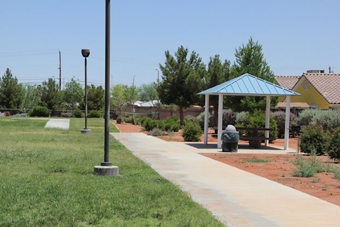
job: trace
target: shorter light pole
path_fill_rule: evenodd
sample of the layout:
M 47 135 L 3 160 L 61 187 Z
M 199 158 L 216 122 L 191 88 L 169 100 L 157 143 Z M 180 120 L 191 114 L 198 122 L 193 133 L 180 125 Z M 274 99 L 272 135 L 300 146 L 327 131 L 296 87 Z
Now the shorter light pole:
M 85 59 L 85 128 L 81 130 L 81 133 L 84 134 L 91 134 L 91 129 L 88 129 L 87 126 L 87 58 L 90 54 L 90 50 L 88 49 L 82 49 L 82 55 Z

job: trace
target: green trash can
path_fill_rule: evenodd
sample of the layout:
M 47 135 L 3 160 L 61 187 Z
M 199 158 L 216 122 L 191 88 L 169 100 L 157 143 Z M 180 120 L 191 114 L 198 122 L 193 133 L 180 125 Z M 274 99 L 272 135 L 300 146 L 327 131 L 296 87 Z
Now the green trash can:
M 228 125 L 225 130 L 222 134 L 221 141 L 222 139 L 222 151 L 225 152 L 236 152 L 238 151 L 239 133 L 233 125 Z

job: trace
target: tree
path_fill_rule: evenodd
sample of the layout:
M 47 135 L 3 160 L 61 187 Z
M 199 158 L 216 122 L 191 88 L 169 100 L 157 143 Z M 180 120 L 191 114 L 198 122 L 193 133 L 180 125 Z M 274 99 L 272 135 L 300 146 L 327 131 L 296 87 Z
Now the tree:
M 67 83 L 63 91 L 62 96 L 63 101 L 71 107 L 72 111 L 72 115 L 73 117 L 74 110 L 77 104 L 79 104 L 84 98 L 84 92 L 80 84 L 78 83 L 72 78 L 71 80 L 72 81 Z
M 92 83 L 91 86 L 87 86 L 87 103 L 88 109 L 89 111 L 94 110 L 100 110 L 104 109 L 105 102 L 104 97 L 105 92 L 102 86 L 95 87 Z M 84 98 L 80 104 L 79 108 L 84 109 L 85 109 L 85 100 Z
M 254 42 L 252 37 L 250 37 L 248 44 L 238 48 L 235 53 L 236 60 L 232 66 L 230 74 L 232 79 L 247 73 L 273 83 L 275 79 L 274 74 L 271 70 L 263 55 L 262 50 L 262 46 L 258 42 Z M 227 105 L 235 111 L 247 111 L 252 112 L 257 109 L 261 109 L 264 110 L 266 105 L 266 101 L 265 97 L 248 96 L 244 97 L 240 96 L 236 96 L 232 97 L 228 97 L 227 101 Z M 272 98 L 271 106 L 275 106 L 277 103 L 277 98 Z
M 4 108 L 8 108 L 15 109 L 19 108 L 23 98 L 24 94 L 23 95 L 22 85 L 17 83 L 19 82 L 18 81 L 16 77 L 12 78 L 14 77 L 8 67 L 5 73 L 2 77 L 2 80 L 0 80 L 0 107 Z
M 128 94 L 127 96 L 128 90 L 128 85 L 118 84 L 111 88 L 111 93 L 110 104 L 115 110 L 119 110 L 121 116 L 123 109 L 124 113 L 128 103 Z
M 212 87 L 216 86 L 229 80 L 230 65 L 230 61 L 226 60 L 222 63 L 219 55 L 215 55 L 214 58 L 210 57 L 210 59 L 207 72 L 205 76 L 205 86 L 204 90 L 208 89 Z M 214 108 L 214 114 L 215 122 L 219 121 L 218 120 L 218 96 L 214 95 L 213 94 L 210 98 L 209 104 L 213 106 Z
M 149 101 L 158 100 L 158 96 L 156 88 L 157 86 L 158 85 L 154 82 L 153 82 L 149 84 L 142 84 L 138 89 L 138 100 L 143 101 Z
M 143 101 L 149 101 L 153 107 L 155 107 L 156 110 L 154 114 L 153 118 L 157 118 L 156 117 L 162 108 L 164 108 L 164 107 L 159 101 L 158 93 L 157 92 L 157 86 L 159 85 L 154 82 L 153 82 L 149 84 L 144 84 L 139 87 L 138 90 L 138 100 Z
M 24 96 L 20 106 L 20 109 L 32 109 L 36 106 L 38 105 L 41 100 L 40 93 L 36 85 L 31 85 L 27 83 L 27 84 L 24 85 L 22 89 L 23 89 Z
M 43 81 L 41 86 L 38 86 L 38 90 L 40 94 L 41 99 L 39 105 L 44 106 L 45 106 L 50 110 L 52 110 L 52 116 L 56 115 L 56 110 L 60 109 L 61 103 L 61 93 L 59 89 L 59 86 L 54 79 L 50 78 L 49 77 L 47 81 Z
M 127 98 L 128 104 L 133 105 L 133 108 L 134 106 L 134 104 L 138 97 L 137 89 L 135 85 L 134 84 L 130 87 L 128 87 L 126 97 L 127 95 Z M 134 112 L 134 108 L 133 109 L 132 114 L 134 122 L 134 124 L 136 124 Z
M 182 46 L 180 46 L 175 54 L 176 59 L 170 55 L 169 51 L 165 51 L 166 60 L 164 66 L 160 64 L 160 68 L 162 71 L 163 76 L 162 77 L 163 81 L 159 85 L 157 89 L 160 101 L 164 104 L 170 105 L 171 104 L 175 104 L 179 106 L 180 119 L 182 125 L 184 124 L 183 109 L 189 106 L 198 102 L 199 100 L 197 93 L 201 91 L 202 87 L 202 80 L 205 71 L 205 67 L 198 55 L 193 51 L 191 54 L 189 59 L 187 59 L 188 54 L 188 50 Z

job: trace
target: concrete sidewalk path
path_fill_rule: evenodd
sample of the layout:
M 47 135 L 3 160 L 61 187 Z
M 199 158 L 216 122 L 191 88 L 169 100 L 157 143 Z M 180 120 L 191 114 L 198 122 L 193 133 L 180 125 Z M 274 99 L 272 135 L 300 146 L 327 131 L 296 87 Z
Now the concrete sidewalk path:
M 57 128 L 65 130 L 68 130 L 69 128 L 69 124 L 70 120 L 68 119 L 51 119 L 46 123 L 45 128 Z
M 190 194 L 191 198 L 211 212 L 216 218 L 229 227 L 236 226 L 272 227 L 279 226 L 310 227 L 314 226 L 321 227 L 333 227 L 340 226 L 340 207 L 291 188 L 208 158 L 201 155 L 184 146 L 179 146 L 142 133 L 113 133 L 111 134 L 138 157 L 147 163 L 161 175 L 176 184 L 184 191 Z

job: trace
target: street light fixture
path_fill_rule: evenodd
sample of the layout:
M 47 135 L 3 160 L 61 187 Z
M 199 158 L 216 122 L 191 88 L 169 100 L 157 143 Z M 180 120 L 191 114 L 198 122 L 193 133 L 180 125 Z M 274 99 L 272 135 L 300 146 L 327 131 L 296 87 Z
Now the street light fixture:
M 91 129 L 88 129 L 87 126 L 87 111 L 88 113 L 87 106 L 87 58 L 90 54 L 90 50 L 88 49 L 82 49 L 82 55 L 85 59 L 85 128 L 81 130 L 81 133 L 84 134 L 91 134 Z

